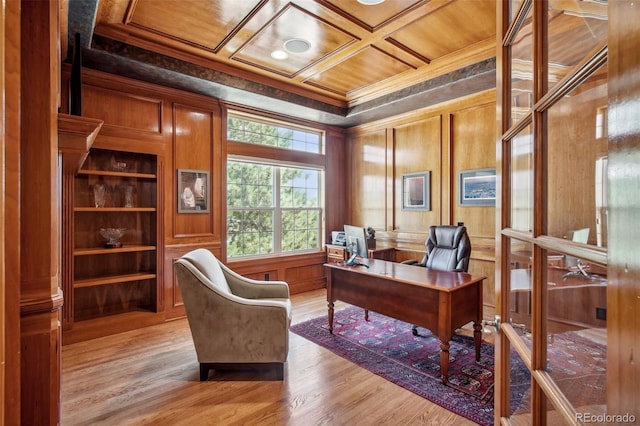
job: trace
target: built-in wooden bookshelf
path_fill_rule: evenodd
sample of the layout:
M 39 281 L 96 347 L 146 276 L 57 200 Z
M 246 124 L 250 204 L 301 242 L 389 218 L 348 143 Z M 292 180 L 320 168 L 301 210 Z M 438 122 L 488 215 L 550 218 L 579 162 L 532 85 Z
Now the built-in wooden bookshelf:
M 121 322 L 117 317 L 128 317 L 133 313 L 153 316 L 159 309 L 160 281 L 157 274 L 158 256 L 158 169 L 157 155 L 100 149 L 91 149 L 85 162 L 73 177 L 73 183 L 68 195 L 72 197 L 72 212 L 69 216 L 72 239 L 70 284 L 65 295 L 65 312 L 63 326 L 64 342 L 75 341 L 73 333 L 89 336 L 102 334 L 92 330 Z M 100 231 L 106 228 L 122 228 L 125 234 L 114 244 L 110 244 Z

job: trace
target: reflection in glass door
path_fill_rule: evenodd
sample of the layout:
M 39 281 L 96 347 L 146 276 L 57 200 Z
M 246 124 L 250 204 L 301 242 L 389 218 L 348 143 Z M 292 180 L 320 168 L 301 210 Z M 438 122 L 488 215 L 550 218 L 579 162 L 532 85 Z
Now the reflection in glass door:
M 502 64 L 498 90 L 498 105 L 501 139 L 501 163 L 500 241 L 496 271 L 499 282 L 496 311 L 501 320 L 496 340 L 496 414 L 516 424 L 577 424 L 587 416 L 603 416 L 607 411 L 606 393 L 607 305 L 607 197 L 606 193 L 607 125 L 607 6 L 605 2 L 524 1 L 503 2 L 498 14 L 498 33 L 502 41 L 498 63 Z M 518 365 L 531 375 L 530 387 L 525 390 L 515 388 Z

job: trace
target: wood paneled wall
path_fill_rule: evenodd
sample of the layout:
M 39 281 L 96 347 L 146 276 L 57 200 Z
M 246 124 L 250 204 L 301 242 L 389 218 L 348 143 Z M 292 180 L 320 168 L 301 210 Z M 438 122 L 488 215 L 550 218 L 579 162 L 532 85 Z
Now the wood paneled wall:
M 157 273 L 164 286 L 164 318 L 169 319 L 184 315 L 181 296 L 173 270 L 174 260 L 192 249 L 202 247 L 209 249 L 219 258 L 226 262 L 225 224 L 226 220 L 226 170 L 225 165 L 228 149 L 224 119 L 227 106 L 214 99 L 123 78 L 85 68 L 83 72 L 83 116 L 104 120 L 104 124 L 93 146 L 100 148 L 158 154 L 159 173 L 158 184 L 162 186 L 163 201 L 159 201 L 159 218 L 163 244 L 158 244 L 158 250 L 163 252 L 162 266 Z M 292 294 L 323 287 L 325 283 L 323 264 L 325 260 L 324 250 L 303 255 L 275 257 L 271 259 L 234 260 L 228 264 L 237 272 L 260 279 L 285 280 L 289 283 Z M 347 209 L 345 158 L 345 130 L 294 120 L 299 124 L 312 126 L 325 131 L 327 143 L 324 156 L 317 156 L 313 163 L 325 168 L 327 200 L 325 226 L 327 232 L 343 225 Z M 209 172 L 209 211 L 201 213 L 178 213 L 178 169 L 201 170 Z M 262 147 L 242 145 L 235 154 L 258 156 Z M 285 118 L 266 113 L 270 118 Z M 291 153 L 293 162 L 299 154 Z
M 174 135 L 173 140 L 173 153 L 174 173 L 181 169 L 200 170 L 210 172 L 220 169 L 219 160 L 219 154 L 221 143 L 218 137 L 214 139 L 216 132 L 220 132 L 219 126 L 214 126 L 215 117 L 220 114 L 210 110 L 200 110 L 191 106 L 175 104 L 173 108 Z M 176 194 L 171 201 L 173 213 L 172 231 L 171 235 L 174 240 L 197 237 L 207 238 L 219 243 L 221 230 L 219 220 L 217 224 L 214 220 L 214 211 L 219 211 L 223 200 L 220 193 L 220 174 L 214 174 L 208 183 L 207 192 L 211 191 L 213 187 L 215 196 L 210 198 L 209 211 L 204 213 L 177 213 L 178 202 L 177 173 L 173 181 L 177 184 L 170 193 Z M 211 185 L 215 178 L 215 185 Z
M 430 225 L 466 223 L 473 247 L 469 272 L 487 276 L 484 285 L 484 303 L 494 305 L 495 215 L 495 206 L 459 206 L 459 172 L 473 169 L 492 168 L 496 167 L 495 136 L 496 132 L 495 109 L 495 91 L 489 91 L 453 102 L 352 128 L 348 131 L 350 160 L 347 166 L 350 184 L 348 222 L 376 228 L 378 243 L 382 246 L 392 246 L 399 250 L 396 254 L 397 260 L 420 259 L 424 253 L 424 243 Z M 430 171 L 430 211 L 402 210 L 402 174 Z
M 429 225 L 463 222 L 468 226 L 474 248 L 471 272 L 488 276 L 485 286 L 485 303 L 493 304 L 494 207 L 461 207 L 457 205 L 457 173 L 461 170 L 495 166 L 495 93 L 488 92 L 454 102 L 354 128 L 348 132 L 325 126 L 327 144 L 323 164 L 326 175 L 326 239 L 330 240 L 330 231 L 351 223 L 375 227 L 379 232 L 379 245 L 400 248 L 398 259 L 420 258 L 424 251 L 424 243 Z M 83 111 L 84 116 L 103 119 L 105 123 L 95 142 L 94 147 L 156 153 L 165 165 L 163 178 L 158 180 L 164 184 L 163 246 L 163 281 L 166 319 L 184 315 L 181 297 L 173 271 L 173 260 L 195 247 L 206 247 L 226 262 L 225 232 L 226 202 L 224 197 L 226 182 L 224 163 L 229 149 L 234 152 L 247 148 L 226 143 L 223 119 L 227 106 L 213 99 L 85 69 Z M 324 286 L 324 252 L 318 252 L 300 256 L 281 256 L 270 259 L 234 260 L 229 263 L 237 272 L 259 279 L 287 280 L 293 294 Z M 205 213 L 177 213 L 177 169 L 205 170 L 210 172 L 210 210 Z M 431 171 L 430 198 L 431 210 L 422 212 L 402 210 L 400 197 L 403 173 Z M 259 156 L 260 146 L 250 152 Z
M 433 116 L 421 117 L 411 122 L 392 126 L 393 156 L 394 160 L 392 177 L 393 187 L 393 194 L 391 208 L 394 220 L 391 227 L 395 232 L 406 233 L 418 233 L 425 230 L 425 224 L 442 224 L 442 196 L 443 170 L 448 166 L 442 162 L 443 158 L 442 115 L 438 114 Z M 430 209 L 426 211 L 407 211 L 402 209 L 402 178 L 404 174 L 429 171 L 429 201 Z

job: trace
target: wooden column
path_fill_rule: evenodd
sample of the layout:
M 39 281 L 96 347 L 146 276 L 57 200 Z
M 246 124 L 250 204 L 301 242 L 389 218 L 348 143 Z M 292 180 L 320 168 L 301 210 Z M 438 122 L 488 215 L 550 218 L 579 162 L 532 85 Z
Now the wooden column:
M 20 188 L 20 265 L 21 424 L 40 425 L 54 425 L 59 423 L 60 403 L 61 339 L 60 312 L 63 299 L 58 280 L 59 272 L 60 220 L 58 192 L 59 173 L 58 168 L 58 111 L 60 86 L 59 41 L 59 2 L 21 0 L 21 97 Z
M 0 31 L 2 43 L 0 61 L 1 65 L 0 74 L 2 93 L 0 104 L 0 142 L 0 167 L 3 171 L 0 175 L 0 183 L 3 189 L 3 195 L 0 199 L 0 249 L 4 264 L 0 268 L 0 305 L 0 332 L 2 336 L 0 343 L 2 357 L 0 365 L 1 394 L 0 425 L 20 425 L 20 318 L 19 289 L 20 285 L 19 226 L 19 171 L 18 167 L 20 139 L 20 2 L 2 2 L 2 11 L 0 21 Z

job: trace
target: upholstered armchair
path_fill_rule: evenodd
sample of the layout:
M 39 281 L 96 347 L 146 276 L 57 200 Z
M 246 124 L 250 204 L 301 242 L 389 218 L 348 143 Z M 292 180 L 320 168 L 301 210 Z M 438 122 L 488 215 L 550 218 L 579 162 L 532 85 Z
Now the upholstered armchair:
M 200 381 L 207 381 L 209 369 L 240 369 L 275 368 L 279 380 L 283 379 L 285 362 L 287 358 L 289 342 L 289 329 L 292 311 L 288 284 L 282 281 L 259 281 L 248 279 L 234 272 L 217 259 L 208 249 L 196 249 L 182 256 L 174 262 L 176 273 L 195 347 L 200 368 Z
M 471 244 L 465 226 L 457 226 L 441 225 L 429 227 L 429 236 L 425 243 L 426 250 L 426 254 L 420 262 L 413 260 L 404 261 L 404 263 L 440 270 L 462 272 L 467 272 L 471 253 Z M 418 335 L 417 325 L 412 327 L 412 334 Z

